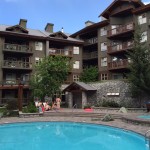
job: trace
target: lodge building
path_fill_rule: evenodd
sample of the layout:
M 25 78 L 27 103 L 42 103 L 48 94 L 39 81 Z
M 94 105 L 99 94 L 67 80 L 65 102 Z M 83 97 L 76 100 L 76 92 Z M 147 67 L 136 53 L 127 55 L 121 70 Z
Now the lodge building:
M 65 33 L 62 31 L 54 32 L 53 29 L 54 24 L 48 23 L 43 31 L 31 29 L 27 28 L 27 20 L 21 18 L 20 21 L 17 25 L 7 26 L 9 25 L 0 25 L 0 86 L 0 104 L 6 103 L 10 98 L 18 99 L 18 87 L 23 84 L 23 102 L 26 103 L 30 97 L 30 93 L 29 80 L 31 76 L 34 71 L 34 65 L 38 63 L 43 57 L 53 55 L 62 55 L 70 58 L 73 63 L 72 69 L 69 73 L 67 81 L 65 83 L 69 84 L 74 81 L 79 81 L 80 75 L 86 66 L 97 66 L 99 70 L 99 80 L 112 80 L 128 78 L 125 76 L 129 72 L 128 65 L 130 62 L 130 58 L 127 57 L 127 51 L 132 50 L 133 42 L 133 36 L 135 29 L 135 25 L 138 24 L 140 25 L 142 30 L 143 36 L 141 43 L 146 41 L 148 46 L 150 45 L 150 4 L 145 5 L 139 0 L 114 0 L 99 16 L 101 19 L 101 21 L 97 23 L 90 21 L 85 22 L 86 27 L 70 35 Z

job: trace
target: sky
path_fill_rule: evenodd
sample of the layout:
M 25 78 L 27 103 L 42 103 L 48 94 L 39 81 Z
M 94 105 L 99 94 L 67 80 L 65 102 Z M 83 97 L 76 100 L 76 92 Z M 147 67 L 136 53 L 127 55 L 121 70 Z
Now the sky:
M 85 22 L 89 20 L 93 22 L 99 22 L 100 20 L 99 15 L 111 4 L 113 0 L 0 0 L 0 24 L 10 25 L 14 25 L 19 24 L 19 20 L 22 19 L 27 19 L 27 28 L 42 30 L 44 30 L 45 27 L 47 23 L 53 23 L 54 25 L 54 32 L 60 31 L 62 27 L 64 28 L 64 32 L 69 33 L 74 33 L 80 30 L 85 27 Z M 150 0 L 142 0 L 142 2 L 146 3 L 150 3 Z

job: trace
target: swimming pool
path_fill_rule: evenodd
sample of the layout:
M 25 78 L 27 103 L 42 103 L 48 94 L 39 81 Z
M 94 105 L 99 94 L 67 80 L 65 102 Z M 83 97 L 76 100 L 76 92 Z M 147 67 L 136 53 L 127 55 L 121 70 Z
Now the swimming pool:
M 138 118 L 143 119 L 150 119 L 150 115 L 142 115 L 138 116 Z
M 8 124 L 0 125 L 0 150 L 147 150 L 148 146 L 145 142 L 144 137 L 140 135 L 133 132 L 127 131 L 117 128 L 107 126 L 90 124 L 81 123 L 61 122 L 35 122 L 33 123 L 22 123 Z

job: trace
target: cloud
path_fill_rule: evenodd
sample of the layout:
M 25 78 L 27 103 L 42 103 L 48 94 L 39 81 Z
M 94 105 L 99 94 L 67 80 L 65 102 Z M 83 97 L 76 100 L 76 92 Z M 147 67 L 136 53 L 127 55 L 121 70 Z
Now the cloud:
M 149 2 L 143 2 L 145 5 L 150 4 L 150 0 Z

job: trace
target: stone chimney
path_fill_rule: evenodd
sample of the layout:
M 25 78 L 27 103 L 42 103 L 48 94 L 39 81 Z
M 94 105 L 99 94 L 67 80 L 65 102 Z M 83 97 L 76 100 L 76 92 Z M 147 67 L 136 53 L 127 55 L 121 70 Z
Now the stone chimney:
M 47 23 L 46 28 L 45 26 L 45 31 L 52 33 L 53 33 L 53 28 L 54 24 L 50 23 Z
M 86 21 L 85 24 L 86 27 L 94 24 L 94 22 L 90 21 Z
M 26 19 L 20 19 L 19 25 L 24 28 L 26 29 L 27 21 Z

